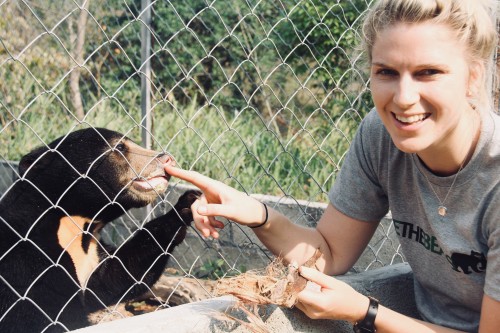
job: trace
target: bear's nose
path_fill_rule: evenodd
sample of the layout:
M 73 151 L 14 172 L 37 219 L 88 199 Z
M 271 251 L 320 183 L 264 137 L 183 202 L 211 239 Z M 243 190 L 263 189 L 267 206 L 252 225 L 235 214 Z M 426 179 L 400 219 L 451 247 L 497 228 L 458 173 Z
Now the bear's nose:
M 175 161 L 171 155 L 165 153 L 161 153 L 157 155 L 156 159 L 162 164 L 167 164 L 173 166 L 177 165 L 176 164 Z

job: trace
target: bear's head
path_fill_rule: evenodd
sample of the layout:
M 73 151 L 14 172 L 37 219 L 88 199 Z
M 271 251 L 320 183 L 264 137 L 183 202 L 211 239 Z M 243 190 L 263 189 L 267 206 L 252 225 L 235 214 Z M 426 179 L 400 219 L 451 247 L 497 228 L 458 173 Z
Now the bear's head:
M 144 206 L 152 202 L 166 190 L 170 176 L 164 172 L 164 164 L 174 164 L 174 160 L 168 155 L 155 152 L 141 147 L 120 133 L 101 128 L 88 128 L 73 132 L 57 139 L 46 146 L 40 147 L 25 155 L 20 161 L 19 170 L 22 182 L 27 182 L 46 198 L 49 204 L 63 210 L 65 214 L 82 216 L 104 220 L 112 220 L 131 208 Z

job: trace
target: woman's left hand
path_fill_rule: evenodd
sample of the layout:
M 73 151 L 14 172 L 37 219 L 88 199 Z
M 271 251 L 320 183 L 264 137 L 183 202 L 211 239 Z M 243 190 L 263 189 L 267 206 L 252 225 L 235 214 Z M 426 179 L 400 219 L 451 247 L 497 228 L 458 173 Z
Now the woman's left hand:
M 324 274 L 315 269 L 309 268 L 303 266 L 299 268 L 301 276 L 310 281 L 315 283 L 321 287 L 320 291 L 310 288 L 306 288 L 299 293 L 297 307 L 307 315 L 310 319 L 327 319 L 346 320 L 354 323 L 361 320 L 365 317 L 369 304 L 369 299 L 365 296 L 356 291 L 346 283 L 335 278 Z

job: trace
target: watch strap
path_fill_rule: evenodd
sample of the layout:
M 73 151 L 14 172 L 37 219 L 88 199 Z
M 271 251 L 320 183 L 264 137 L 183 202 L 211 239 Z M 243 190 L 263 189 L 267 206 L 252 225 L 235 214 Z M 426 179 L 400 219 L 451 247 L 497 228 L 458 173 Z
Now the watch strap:
M 370 301 L 368 309 L 365 318 L 361 321 L 356 323 L 353 327 L 354 333 L 375 333 L 376 331 L 375 324 L 374 326 L 376 316 L 378 312 L 378 307 L 379 303 L 378 300 L 368 295 Z

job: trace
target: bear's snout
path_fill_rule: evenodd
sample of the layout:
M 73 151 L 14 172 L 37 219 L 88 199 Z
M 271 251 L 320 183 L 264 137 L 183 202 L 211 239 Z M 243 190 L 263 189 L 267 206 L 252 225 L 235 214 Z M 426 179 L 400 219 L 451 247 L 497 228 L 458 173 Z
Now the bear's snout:
M 172 155 L 165 153 L 159 153 L 156 158 L 160 163 L 162 165 L 166 165 L 175 166 L 176 164 L 175 160 Z

